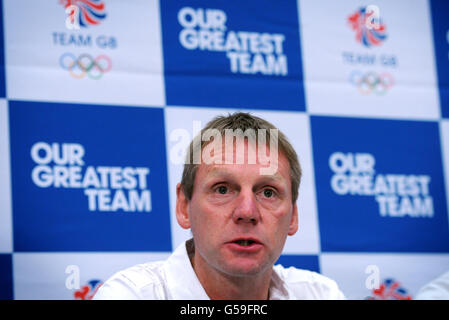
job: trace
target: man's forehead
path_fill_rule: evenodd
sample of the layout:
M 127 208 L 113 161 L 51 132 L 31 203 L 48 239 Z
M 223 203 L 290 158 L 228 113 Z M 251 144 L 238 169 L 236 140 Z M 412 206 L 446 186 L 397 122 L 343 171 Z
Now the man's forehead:
M 284 160 L 289 168 L 289 162 L 278 148 L 277 130 L 269 140 L 261 139 L 247 139 L 244 137 L 237 138 L 232 135 L 223 139 L 220 132 L 216 132 L 212 140 L 204 144 L 198 144 L 194 146 L 194 164 L 221 165 L 229 165 L 234 164 L 238 166 L 230 167 L 229 171 L 242 169 L 237 165 L 249 165 L 248 170 L 259 169 L 259 172 L 264 175 L 273 175 L 277 172 L 280 159 L 284 156 Z M 207 173 L 211 170 L 209 167 Z
M 214 177 L 232 175 L 242 173 L 240 172 L 238 166 L 243 167 L 244 165 L 247 169 L 249 167 L 247 166 L 252 166 L 258 169 L 258 165 L 248 165 L 228 164 L 225 164 L 221 165 L 199 165 L 204 167 L 205 173 L 207 176 Z M 282 175 L 278 170 L 274 174 L 266 175 L 268 174 L 261 175 L 263 174 L 256 174 L 261 177 L 274 179 L 277 180 L 281 180 L 285 178 Z
M 236 177 L 249 173 L 253 176 L 259 178 L 271 179 L 272 180 L 281 181 L 290 180 L 290 166 L 288 161 L 281 151 L 280 152 L 275 171 L 268 173 L 261 173 L 260 168 L 266 167 L 265 165 L 255 164 L 250 164 L 246 163 L 240 164 L 233 163 L 229 164 L 221 163 L 223 164 L 215 164 L 217 163 L 209 164 L 201 163 L 198 168 L 198 169 L 202 171 L 202 176 L 211 178 L 218 177 Z

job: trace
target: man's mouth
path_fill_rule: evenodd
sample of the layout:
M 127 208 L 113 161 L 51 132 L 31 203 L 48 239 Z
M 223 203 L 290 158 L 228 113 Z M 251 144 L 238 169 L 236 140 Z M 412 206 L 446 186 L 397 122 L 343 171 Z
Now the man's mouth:
M 242 246 L 248 246 L 254 244 L 252 243 L 256 243 L 256 241 L 252 240 L 237 240 L 233 242 L 236 243 Z
M 263 246 L 262 242 L 255 238 L 250 237 L 252 238 L 247 237 L 243 238 L 236 238 L 232 240 L 227 243 L 229 247 L 233 250 L 249 253 L 259 251 Z

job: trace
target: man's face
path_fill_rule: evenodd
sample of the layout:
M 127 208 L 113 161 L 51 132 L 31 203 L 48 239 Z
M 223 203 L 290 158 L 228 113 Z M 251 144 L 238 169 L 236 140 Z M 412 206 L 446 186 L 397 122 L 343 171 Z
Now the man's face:
M 178 218 L 178 222 L 185 228 L 191 227 L 195 242 L 195 264 L 202 263 L 223 273 L 234 276 L 256 275 L 266 271 L 271 267 L 281 254 L 287 235 L 294 235 L 298 229 L 297 208 L 292 202 L 289 162 L 283 154 L 279 153 L 277 172 L 271 175 L 260 175 L 260 169 L 267 166 L 259 163 L 248 164 L 247 158 L 248 148 L 245 144 L 245 164 L 200 164 L 196 173 L 193 195 L 191 201 L 184 200 L 186 210 L 188 217 L 182 221 Z

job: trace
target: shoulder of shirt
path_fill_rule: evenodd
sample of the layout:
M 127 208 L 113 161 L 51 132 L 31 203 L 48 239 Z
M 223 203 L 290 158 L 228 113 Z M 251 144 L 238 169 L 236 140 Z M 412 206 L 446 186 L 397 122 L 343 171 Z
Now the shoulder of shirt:
M 423 286 L 418 292 L 414 298 L 416 300 L 449 300 L 449 270 L 447 272 L 435 279 Z
M 287 287 L 289 291 L 293 294 L 295 299 L 320 299 L 339 300 L 346 298 L 339 288 L 335 281 L 327 277 L 316 272 L 290 267 L 286 268 L 281 265 L 277 265 L 273 267 L 275 271 Z
M 164 285 L 164 276 L 162 269 L 163 261 L 159 261 L 155 262 L 150 262 L 136 265 L 123 270 L 116 273 L 101 285 L 94 297 L 95 300 L 112 299 L 112 300 L 145 299 L 159 299 L 163 298 L 165 294 Z

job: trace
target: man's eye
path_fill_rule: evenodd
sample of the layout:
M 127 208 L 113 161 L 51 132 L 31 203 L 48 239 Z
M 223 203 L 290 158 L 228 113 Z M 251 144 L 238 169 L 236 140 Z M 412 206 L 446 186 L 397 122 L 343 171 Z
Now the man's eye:
M 229 189 L 225 186 L 220 186 L 215 190 L 219 191 L 217 192 L 221 194 L 226 194 L 228 190 Z
M 274 196 L 274 191 L 270 189 L 264 189 L 263 193 L 265 197 L 270 198 L 273 196 Z

